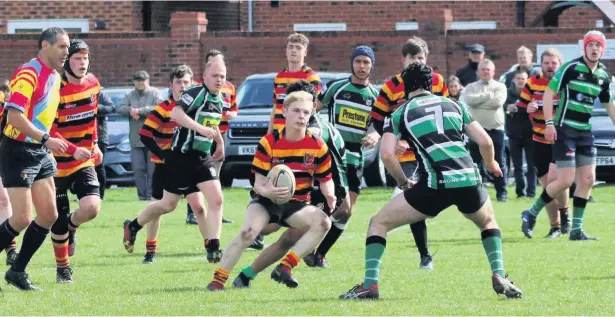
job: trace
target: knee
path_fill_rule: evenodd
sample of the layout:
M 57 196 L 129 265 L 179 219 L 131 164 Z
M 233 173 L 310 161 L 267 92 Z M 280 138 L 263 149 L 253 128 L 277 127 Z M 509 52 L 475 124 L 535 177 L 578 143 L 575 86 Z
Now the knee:
M 582 186 L 585 188 L 591 188 L 593 185 L 595 181 L 595 174 L 593 173 L 587 173 L 583 175 L 580 175 L 577 186 Z
M 333 214 L 332 217 L 332 218 L 336 219 L 338 223 L 343 224 L 349 223 L 348 222 L 351 216 L 351 214 L 350 210 L 339 210 Z
M 205 210 L 204 206 L 203 206 L 200 204 L 196 205 L 190 205 L 190 206 L 192 210 L 195 215 L 200 215 L 204 214 Z
M 31 213 L 27 212 L 14 212 L 11 218 L 11 224 L 16 228 L 14 229 L 22 228 L 22 229 L 28 226 L 32 221 L 32 217 Z
M 315 212 L 316 216 L 312 217 L 313 220 L 312 225 L 312 230 L 316 230 L 326 232 L 331 228 L 331 221 L 330 219 L 325 213 L 318 209 L 318 212 Z
M 41 223 L 39 224 L 44 225 L 48 225 L 46 226 L 50 227 L 57 221 L 58 217 L 58 213 L 54 205 L 54 208 L 48 208 L 50 209 L 45 208 L 45 210 L 41 212 L 37 210 L 37 219 L 39 219 Z
M 252 227 L 247 227 L 249 228 L 241 229 L 240 234 L 240 236 L 239 234 L 242 244 L 247 245 L 251 244 L 254 240 L 258 234 Z
M 8 196 L 5 192 L 5 194 L 0 194 L 0 208 L 8 208 L 10 205 L 10 201 Z
M 220 195 L 216 195 L 216 196 L 208 200 L 208 209 L 221 210 L 223 203 L 223 197 Z
M 93 202 L 85 205 L 83 208 L 86 211 L 85 214 L 88 220 L 92 220 L 95 219 L 100 211 L 100 203 Z
M 173 200 L 166 200 L 162 199 L 164 200 L 158 201 L 158 202 L 162 208 L 164 214 L 169 213 L 175 210 L 177 206 L 178 202 L 179 201 Z

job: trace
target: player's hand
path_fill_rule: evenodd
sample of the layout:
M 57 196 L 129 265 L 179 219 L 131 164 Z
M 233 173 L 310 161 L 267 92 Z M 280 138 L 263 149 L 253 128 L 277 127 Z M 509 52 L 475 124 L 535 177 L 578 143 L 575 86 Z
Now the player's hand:
M 527 106 L 527 112 L 529 113 L 533 113 L 538 109 L 538 105 L 535 101 L 531 101 Z
M 202 127 L 197 131 L 196 132 L 205 137 L 210 139 L 214 139 L 216 132 L 215 130 L 209 127 L 200 126 Z
M 132 108 L 130 111 L 130 116 L 135 120 L 139 120 L 140 116 L 139 115 L 139 109 L 137 108 Z
M 95 165 L 98 166 L 103 163 L 103 154 L 98 145 L 96 145 L 92 154 L 92 157 L 94 160 Z
M 82 147 L 78 147 L 73 155 L 74 159 L 78 161 L 83 161 L 88 159 L 91 158 L 92 154 L 90 151 Z
M 229 112 L 226 114 L 228 122 L 229 121 L 230 121 L 236 118 L 237 116 L 237 112 L 236 112 L 232 111 L 234 112 Z
M 499 177 L 503 175 L 503 173 L 497 161 L 493 160 L 494 161 L 490 164 L 485 164 L 488 171 L 490 173 L 497 177 Z
M 66 152 L 68 145 L 64 140 L 57 138 L 51 137 L 45 142 L 44 146 L 46 147 L 53 152 L 58 154 L 62 154 Z
M 266 183 L 265 189 L 265 193 L 260 194 L 272 200 L 279 200 L 283 199 L 288 196 L 290 189 L 287 187 L 275 187 L 270 180 Z
M 399 140 L 397 143 L 396 151 L 396 155 L 402 155 L 409 149 L 409 145 L 407 141 L 403 140 Z
M 509 104 L 507 107 L 507 112 L 512 113 L 514 113 L 518 111 L 518 109 L 516 105 L 514 104 Z
M 555 142 L 553 141 L 557 140 L 557 133 L 555 127 L 552 125 L 547 125 L 545 128 L 545 139 L 550 142 Z
M 326 197 L 327 202 L 329 209 L 331 212 L 335 211 L 336 203 L 337 203 L 337 199 L 335 195 L 331 195 L 333 196 Z
M 380 134 L 379 136 L 378 132 L 372 132 L 364 137 L 361 141 L 361 143 L 364 147 L 368 148 L 372 148 L 375 147 L 380 139 Z
M 225 152 L 224 150 L 224 146 L 217 145 L 219 146 L 216 147 L 216 151 L 213 153 L 212 158 L 213 161 L 220 161 L 224 159 Z

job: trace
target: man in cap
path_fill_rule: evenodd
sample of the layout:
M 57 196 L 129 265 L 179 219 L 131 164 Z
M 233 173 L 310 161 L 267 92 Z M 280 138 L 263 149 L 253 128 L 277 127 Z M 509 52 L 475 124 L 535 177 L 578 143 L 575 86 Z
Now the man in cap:
M 163 101 L 160 93 L 157 89 L 150 86 L 148 73 L 142 70 L 136 72 L 133 76 L 135 89 L 125 95 L 117 110 L 118 114 L 129 117 L 129 124 L 130 128 L 129 137 L 131 148 L 131 162 L 136 184 L 138 196 L 140 200 L 151 200 L 152 196 L 152 178 L 154 169 L 154 165 L 151 161 L 150 153 L 140 140 L 139 132 L 152 108 Z
M 468 48 L 469 54 L 469 59 L 467 64 L 460 68 L 456 71 L 456 75 L 460 80 L 463 87 L 471 83 L 475 82 L 479 80 L 478 71 L 478 64 L 484 59 L 485 55 L 485 50 L 483 45 L 477 43 L 469 46 Z

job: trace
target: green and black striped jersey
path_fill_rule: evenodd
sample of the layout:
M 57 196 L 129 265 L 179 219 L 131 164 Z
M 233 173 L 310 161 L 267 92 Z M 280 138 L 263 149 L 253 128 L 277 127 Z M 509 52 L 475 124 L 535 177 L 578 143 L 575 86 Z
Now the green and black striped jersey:
M 339 132 L 345 142 L 348 156 L 348 164 L 359 167 L 363 167 L 364 161 L 362 150 L 361 140 L 365 137 L 370 120 L 370 112 L 379 92 L 373 85 L 369 84 L 365 86 L 352 83 L 350 78 L 344 78 L 329 83 L 327 89 L 324 93 L 319 95 L 319 99 L 323 105 L 329 109 L 329 120 Z
M 181 107 L 189 117 L 205 127 L 209 127 L 215 130 L 221 122 L 224 103 L 221 94 L 212 94 L 203 83 L 187 88 L 182 94 L 176 106 Z M 211 147 L 214 140 L 205 137 L 190 129 L 180 126 L 174 132 L 171 149 L 173 152 L 186 153 L 193 151 L 197 151 L 204 154 L 211 154 Z
M 557 94 L 559 93 L 559 103 L 554 120 L 555 125 L 559 127 L 566 126 L 578 130 L 587 131 L 592 129 L 590 119 L 596 97 L 602 103 L 607 103 L 613 100 L 610 91 L 610 75 L 608 74 L 604 65 L 600 63 L 594 73 L 589 69 L 582 56 L 569 62 L 560 67 L 547 86 Z
M 332 158 L 332 171 L 334 183 L 338 186 L 341 186 L 348 190 L 348 184 L 346 170 L 347 172 L 347 153 L 344 141 L 340 133 L 332 124 L 321 119 L 318 114 L 317 114 L 312 117 L 308 126 L 308 130 L 315 136 L 319 136 L 327 145 Z
M 398 137 L 407 141 L 415 152 L 419 165 L 419 173 L 421 179 L 425 178 L 428 187 L 435 189 L 454 188 L 477 186 L 481 182 L 480 175 L 466 147 L 464 140 L 464 128 L 474 120 L 464 104 L 446 98 L 426 93 L 409 99 L 389 117 L 385 118 L 384 129 L 385 133 L 392 133 Z

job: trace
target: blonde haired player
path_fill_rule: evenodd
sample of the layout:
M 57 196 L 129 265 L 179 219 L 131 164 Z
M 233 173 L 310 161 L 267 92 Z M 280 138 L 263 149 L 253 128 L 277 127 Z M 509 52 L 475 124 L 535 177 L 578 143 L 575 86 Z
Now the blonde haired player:
M 271 274 L 273 279 L 288 286 L 294 280 L 290 270 L 299 264 L 300 259 L 312 251 L 330 229 L 331 222 L 328 216 L 320 209 L 309 204 L 314 178 L 320 182 L 320 189 L 327 201 L 327 205 L 333 210 L 336 204 L 335 190 L 331 170 L 331 157 L 326 144 L 306 129 L 314 109 L 313 96 L 306 92 L 293 92 L 285 98 L 284 106 L 285 127 L 268 134 L 261 139 L 254 157 L 252 169 L 255 174 L 254 192 L 256 196 L 250 203 L 246 212 L 244 223 L 239 233 L 226 248 L 219 268 L 215 271 L 213 280 L 206 288 L 211 291 L 223 290 L 231 271 L 240 259 L 243 250 L 247 248 L 268 223 L 275 223 L 292 228 L 309 228 Z M 278 164 L 285 164 L 293 170 L 296 181 L 295 191 L 291 200 L 283 205 L 274 204 L 272 200 L 282 199 L 289 194 L 289 188 L 276 188 L 266 177 L 271 169 Z

